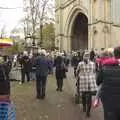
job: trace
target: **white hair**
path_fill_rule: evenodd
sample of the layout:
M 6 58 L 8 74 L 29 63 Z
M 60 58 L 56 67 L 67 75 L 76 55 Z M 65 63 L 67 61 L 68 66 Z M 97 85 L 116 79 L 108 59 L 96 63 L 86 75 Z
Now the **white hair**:
M 38 49 L 38 53 L 41 54 L 41 49 Z
M 25 52 L 24 50 L 23 55 L 28 56 L 28 52 L 26 50 Z
M 42 54 L 46 56 L 46 54 L 47 54 L 45 49 L 42 49 L 41 51 L 41 55 Z
M 58 56 L 62 56 L 62 53 L 61 52 L 57 52 L 56 56 L 57 55 Z

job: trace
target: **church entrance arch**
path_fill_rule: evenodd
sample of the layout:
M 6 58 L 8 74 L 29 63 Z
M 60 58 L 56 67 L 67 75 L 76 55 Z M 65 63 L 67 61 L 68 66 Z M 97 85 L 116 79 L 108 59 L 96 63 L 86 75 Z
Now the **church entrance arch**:
M 71 50 L 76 50 L 83 49 L 84 50 L 88 48 L 88 19 L 86 15 L 80 12 L 79 12 L 75 18 L 72 24 L 71 31 Z

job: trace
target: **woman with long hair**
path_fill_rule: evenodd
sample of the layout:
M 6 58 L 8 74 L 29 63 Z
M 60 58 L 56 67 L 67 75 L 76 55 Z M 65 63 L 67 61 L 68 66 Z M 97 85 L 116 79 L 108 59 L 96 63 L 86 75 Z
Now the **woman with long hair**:
M 77 69 L 77 75 L 79 79 L 79 93 L 83 94 L 82 95 L 83 113 L 84 112 L 86 112 L 86 116 L 89 117 L 90 117 L 90 113 L 92 101 L 92 93 L 96 91 L 97 90 L 96 81 L 95 67 L 95 63 L 91 61 L 90 60 L 90 54 L 87 52 L 85 52 L 83 56 L 83 61 L 79 62 Z

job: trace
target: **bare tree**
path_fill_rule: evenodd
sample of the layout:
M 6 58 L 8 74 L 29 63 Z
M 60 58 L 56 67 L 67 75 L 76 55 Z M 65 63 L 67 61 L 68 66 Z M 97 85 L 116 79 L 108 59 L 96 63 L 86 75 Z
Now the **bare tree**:
M 0 34 L 1 39 L 2 38 L 6 37 L 6 28 L 4 24 L 3 27 L 1 29 Z
M 42 35 L 42 30 L 43 26 L 45 23 L 45 22 L 50 20 L 52 18 L 50 17 L 49 19 L 49 16 L 53 16 L 49 14 L 53 13 L 52 12 L 52 8 L 53 10 L 54 8 L 51 2 L 53 0 L 24 0 L 25 7 L 26 17 L 25 22 L 26 20 L 25 24 L 26 32 L 28 35 L 28 30 L 26 30 L 32 28 L 32 32 L 30 33 L 29 31 L 29 33 L 31 36 L 33 40 L 33 45 L 35 45 L 35 40 L 37 31 L 39 28 L 39 37 L 41 45 L 42 45 L 42 40 L 43 42 Z
M 39 7 L 38 1 L 40 0 L 24 0 L 24 5 L 25 9 L 24 10 L 26 14 L 25 16 L 24 23 L 24 31 L 27 37 L 28 37 L 29 34 L 29 38 L 30 36 L 33 40 L 33 45 L 35 45 L 35 36 L 37 23 L 38 13 L 39 13 L 38 10 L 38 5 Z
M 47 4 L 49 0 L 42 0 L 41 6 L 42 6 L 42 10 L 39 10 L 40 13 L 39 13 L 39 27 L 40 27 L 40 32 L 39 31 L 40 35 L 39 36 L 40 36 L 40 45 L 42 45 L 43 42 L 43 37 L 42 37 L 43 22 L 45 18 L 45 12 L 46 12 L 45 10 L 46 10 Z M 39 6 L 40 7 L 40 6 Z M 39 9 L 40 9 L 40 8 Z

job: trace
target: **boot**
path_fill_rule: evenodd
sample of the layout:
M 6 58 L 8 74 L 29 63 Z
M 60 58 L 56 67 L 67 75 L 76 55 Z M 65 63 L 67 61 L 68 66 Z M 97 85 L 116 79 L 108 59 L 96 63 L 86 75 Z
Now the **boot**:
M 86 112 L 86 117 L 89 118 L 90 116 L 90 112 Z

